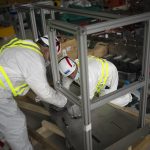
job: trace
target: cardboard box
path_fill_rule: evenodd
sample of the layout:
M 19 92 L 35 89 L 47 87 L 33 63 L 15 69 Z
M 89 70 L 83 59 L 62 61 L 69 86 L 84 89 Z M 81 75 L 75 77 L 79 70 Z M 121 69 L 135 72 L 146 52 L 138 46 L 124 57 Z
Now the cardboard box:
M 75 39 L 69 39 L 65 41 L 61 44 L 62 54 L 62 56 L 66 55 L 72 58 L 73 59 L 77 59 L 78 58 L 78 54 L 77 47 L 78 49 L 77 44 L 77 40 Z
M 0 36 L 1 38 L 10 37 L 15 35 L 15 31 L 13 27 L 14 26 L 4 27 L 0 26 Z
M 79 55 L 77 50 L 78 48 L 77 44 L 77 40 L 75 39 L 69 39 L 65 41 L 61 44 L 62 51 L 61 55 L 58 57 L 66 56 L 66 55 L 72 58 L 73 59 L 77 59 Z M 108 51 L 108 44 L 100 42 L 98 42 L 93 49 L 88 49 L 88 55 L 92 55 L 98 57 L 105 57 L 103 56 L 107 55 Z
M 100 58 L 103 57 L 108 54 L 108 44 L 106 43 L 98 42 L 93 49 L 88 49 L 88 55 L 92 55 Z

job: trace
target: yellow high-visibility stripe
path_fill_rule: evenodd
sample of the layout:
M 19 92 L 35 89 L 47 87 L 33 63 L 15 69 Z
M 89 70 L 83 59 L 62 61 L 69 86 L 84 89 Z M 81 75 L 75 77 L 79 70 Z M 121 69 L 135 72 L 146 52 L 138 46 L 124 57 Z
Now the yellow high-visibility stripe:
M 105 68 L 106 72 L 103 84 L 104 85 L 100 88 L 103 89 L 106 84 L 108 78 L 109 72 L 109 68 L 108 61 L 107 63 L 105 59 L 105 63 L 106 67 Z
M 25 82 L 25 84 L 23 84 L 15 88 L 15 91 L 18 91 L 22 88 L 26 88 L 28 86 Z
M 105 84 L 101 81 L 104 79 L 104 63 L 101 59 L 97 60 L 100 62 L 102 66 L 101 75 L 96 86 L 97 92 L 98 93 L 100 93 L 101 87 L 101 85 Z
M 2 66 L 0 66 L 0 71 L 4 77 L 8 85 L 11 90 L 11 91 L 15 97 L 16 95 L 17 97 L 17 94 L 12 84 L 12 83 L 9 78 Z
M 28 86 L 21 89 L 19 89 L 21 90 L 17 92 L 18 95 L 22 94 L 28 87 Z
M 30 49 L 43 56 L 43 55 L 40 50 L 37 44 L 28 42 L 29 41 L 26 41 L 15 38 L 16 39 L 11 40 L 8 44 L 5 44 L 5 45 L 1 47 L 0 52 L 2 53 L 4 49 L 9 48 L 15 47 L 18 46 L 25 48 L 26 48 Z
M 99 58 L 94 57 L 96 56 L 89 56 L 90 59 L 93 59 L 99 62 L 100 62 L 101 66 L 102 64 L 101 72 L 101 76 L 99 78 L 98 82 L 96 86 L 96 92 L 99 94 L 104 87 L 105 86 L 106 86 L 107 81 L 109 73 L 109 67 L 108 63 L 105 59 Z M 80 66 L 79 61 L 75 62 L 77 63 L 78 67 Z
M 96 86 L 96 91 L 98 94 L 101 92 L 101 88 L 102 90 L 104 86 L 106 86 L 107 81 L 109 73 L 109 67 L 108 63 L 105 59 L 99 58 L 93 57 L 95 56 L 90 56 L 90 58 L 94 59 L 101 63 L 102 66 L 101 75 Z
M 6 88 L 4 84 L 0 78 L 0 85 L 3 89 L 7 89 Z
M 0 53 L 2 53 L 4 49 L 7 49 L 5 48 L 9 47 L 9 45 L 13 44 L 13 43 L 18 41 L 20 39 L 15 38 L 13 39 L 9 42 L 1 47 L 0 49 Z
M 27 84 L 23 84 L 15 88 L 15 90 L 19 96 L 21 94 L 28 88 L 28 85 Z
M 27 84 L 23 84 L 15 88 L 14 87 L 12 83 L 6 73 L 2 66 L 0 66 L 0 71 L 4 77 L 11 91 L 14 96 L 17 96 L 23 93 L 28 87 L 28 85 Z M 3 82 L 0 80 L 0 86 L 4 88 L 5 90 L 6 88 Z
M 9 48 L 16 47 L 17 46 L 29 49 L 31 49 L 42 56 L 44 55 L 40 52 L 40 51 L 35 48 L 34 48 L 29 45 L 30 46 L 26 45 L 23 45 L 21 42 L 20 44 L 16 44 L 16 45 L 9 46 Z

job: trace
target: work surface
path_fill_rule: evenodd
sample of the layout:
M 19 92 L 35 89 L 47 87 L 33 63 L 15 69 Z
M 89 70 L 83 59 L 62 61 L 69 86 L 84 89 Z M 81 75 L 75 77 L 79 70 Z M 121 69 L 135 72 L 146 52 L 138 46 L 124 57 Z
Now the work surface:
M 137 118 L 130 115 L 128 113 L 122 112 L 118 110 L 112 106 L 108 104 L 107 104 L 93 111 L 92 112 L 92 130 L 93 146 L 94 150 L 102 150 L 114 143 L 123 137 L 131 133 L 136 130 L 137 126 Z M 63 130 L 71 144 L 75 149 L 76 150 L 83 150 L 83 137 L 82 133 L 83 133 L 82 123 L 82 119 L 73 119 L 68 115 L 67 111 L 63 110 L 65 111 L 55 112 L 53 116 L 54 116 L 55 121 L 59 127 Z

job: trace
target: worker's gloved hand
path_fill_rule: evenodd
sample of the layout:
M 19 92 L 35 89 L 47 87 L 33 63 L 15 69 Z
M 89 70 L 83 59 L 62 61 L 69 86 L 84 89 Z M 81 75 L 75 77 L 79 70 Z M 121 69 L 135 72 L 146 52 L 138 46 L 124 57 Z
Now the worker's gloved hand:
M 71 116 L 72 118 L 76 119 L 81 117 L 81 112 L 80 107 L 75 104 L 72 105 L 68 107 L 67 108 L 68 112 Z
M 36 96 L 35 99 L 36 102 L 40 102 L 42 99 L 38 96 Z
M 56 97 L 57 98 L 52 100 L 54 101 L 50 104 L 52 104 L 60 108 L 65 107 L 65 106 L 67 103 L 67 98 L 62 94 L 58 92 L 57 91 Z

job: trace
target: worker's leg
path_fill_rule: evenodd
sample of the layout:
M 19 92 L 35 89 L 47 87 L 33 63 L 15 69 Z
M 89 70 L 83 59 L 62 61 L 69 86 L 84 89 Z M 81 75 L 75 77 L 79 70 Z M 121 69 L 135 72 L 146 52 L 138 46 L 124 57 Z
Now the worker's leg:
M 13 99 L 0 99 L 0 130 L 4 135 L 7 141 L 10 145 L 12 149 L 13 150 L 32 150 L 32 148 L 31 143 L 30 143 L 28 138 L 26 124 L 26 120 L 24 114 L 21 112 L 16 103 Z

